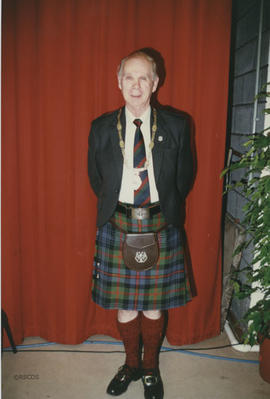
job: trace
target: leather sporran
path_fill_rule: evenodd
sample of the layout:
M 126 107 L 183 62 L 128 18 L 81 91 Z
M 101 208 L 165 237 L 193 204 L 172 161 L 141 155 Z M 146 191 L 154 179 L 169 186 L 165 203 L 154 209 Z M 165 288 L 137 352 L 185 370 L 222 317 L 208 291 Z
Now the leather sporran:
M 123 260 L 125 264 L 129 269 L 137 271 L 141 271 L 149 269 L 156 265 L 159 258 L 159 247 L 157 235 L 156 233 L 127 233 L 123 245 L 122 250 Z

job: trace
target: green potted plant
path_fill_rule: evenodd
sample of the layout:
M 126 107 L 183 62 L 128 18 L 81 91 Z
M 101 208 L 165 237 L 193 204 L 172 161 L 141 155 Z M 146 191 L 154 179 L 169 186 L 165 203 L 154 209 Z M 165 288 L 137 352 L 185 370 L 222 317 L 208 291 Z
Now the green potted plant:
M 262 376 L 266 381 L 270 382 L 270 125 L 265 130 L 259 133 L 249 136 L 248 141 L 244 144 L 245 150 L 237 162 L 234 162 L 222 172 L 222 176 L 228 173 L 240 169 L 244 170 L 244 175 L 232 184 L 226 186 L 225 192 L 237 187 L 245 196 L 248 199 L 246 204 L 243 208 L 244 218 L 241 223 L 245 230 L 246 239 L 242 245 L 237 247 L 235 254 L 240 252 L 244 248 L 252 244 L 253 260 L 250 266 L 240 270 L 234 271 L 232 280 L 235 296 L 240 299 L 248 298 L 255 292 L 258 296 L 258 300 L 255 305 L 251 306 L 244 316 L 244 319 L 247 323 L 247 329 L 243 342 L 252 346 L 258 342 L 260 345 L 260 371 Z M 266 84 L 266 90 L 261 92 L 258 96 L 270 97 L 270 93 L 267 89 Z M 270 109 L 266 106 L 264 110 L 265 114 L 270 114 Z M 240 273 L 245 275 L 245 279 L 240 279 Z M 269 351 L 266 355 L 264 353 L 265 349 Z

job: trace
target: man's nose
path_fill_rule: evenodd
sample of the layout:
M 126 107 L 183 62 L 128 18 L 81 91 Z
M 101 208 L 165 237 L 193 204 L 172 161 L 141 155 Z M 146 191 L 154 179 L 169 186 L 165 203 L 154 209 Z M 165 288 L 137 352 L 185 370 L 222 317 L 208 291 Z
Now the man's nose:
M 133 86 L 133 87 L 137 88 L 140 87 L 140 80 L 138 79 L 134 79 Z

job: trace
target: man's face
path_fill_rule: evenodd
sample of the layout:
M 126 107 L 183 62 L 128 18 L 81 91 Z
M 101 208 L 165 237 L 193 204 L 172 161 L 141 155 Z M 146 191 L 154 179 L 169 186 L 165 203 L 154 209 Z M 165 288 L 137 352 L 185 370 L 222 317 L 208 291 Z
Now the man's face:
M 119 87 L 121 90 L 127 107 L 135 116 L 139 116 L 146 110 L 149 105 L 152 93 L 156 90 L 158 83 L 158 76 L 153 81 L 153 73 L 152 66 L 151 62 L 146 59 L 142 57 L 137 57 L 127 60 L 124 65 L 122 73 L 118 81 Z

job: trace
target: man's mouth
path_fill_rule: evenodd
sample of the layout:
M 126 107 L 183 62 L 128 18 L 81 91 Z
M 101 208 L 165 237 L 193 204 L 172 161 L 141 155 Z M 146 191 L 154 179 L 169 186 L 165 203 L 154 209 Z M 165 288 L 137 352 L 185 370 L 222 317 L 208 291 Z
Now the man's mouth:
M 142 97 L 141 96 L 141 94 L 131 94 L 131 97 L 136 98 Z

